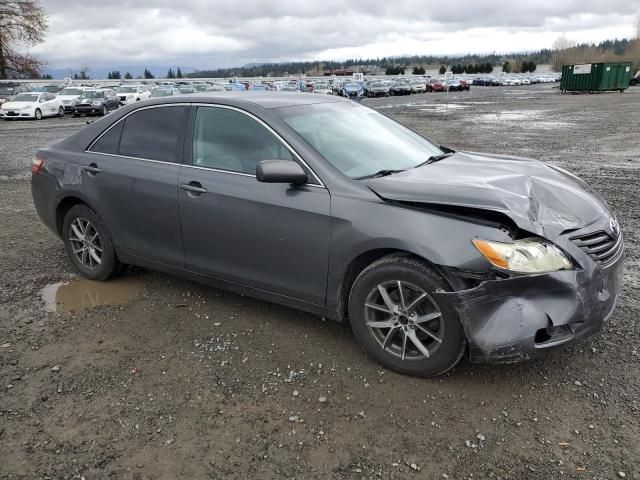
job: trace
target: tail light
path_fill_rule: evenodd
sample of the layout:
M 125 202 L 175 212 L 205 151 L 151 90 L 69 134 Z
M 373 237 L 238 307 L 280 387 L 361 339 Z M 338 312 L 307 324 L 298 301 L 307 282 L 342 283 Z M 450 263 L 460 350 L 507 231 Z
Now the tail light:
M 38 175 L 44 166 L 44 159 L 40 157 L 36 156 L 32 157 L 31 172 L 34 175 Z

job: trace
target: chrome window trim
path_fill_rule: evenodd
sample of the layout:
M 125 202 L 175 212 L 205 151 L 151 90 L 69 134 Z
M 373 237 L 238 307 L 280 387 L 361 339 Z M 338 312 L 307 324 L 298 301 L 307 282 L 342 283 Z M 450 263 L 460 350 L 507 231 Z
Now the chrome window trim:
M 233 110 L 248 116 L 264 127 L 282 143 L 292 155 L 309 170 L 318 184 L 305 183 L 301 185 L 326 189 L 324 184 L 314 171 L 302 158 L 276 131 L 263 121 L 251 113 L 236 107 L 227 105 L 204 103 L 195 103 L 182 102 L 174 103 L 145 106 L 141 107 L 129 112 L 112 124 L 95 139 L 91 143 L 83 152 L 101 155 L 168 164 L 173 165 L 178 165 L 183 167 L 200 169 L 229 174 L 256 178 L 255 175 L 242 172 L 237 172 L 206 167 L 202 167 L 183 163 L 160 161 L 158 160 L 92 151 L 91 148 L 112 128 L 134 113 L 147 109 L 178 106 L 189 106 L 219 108 Z

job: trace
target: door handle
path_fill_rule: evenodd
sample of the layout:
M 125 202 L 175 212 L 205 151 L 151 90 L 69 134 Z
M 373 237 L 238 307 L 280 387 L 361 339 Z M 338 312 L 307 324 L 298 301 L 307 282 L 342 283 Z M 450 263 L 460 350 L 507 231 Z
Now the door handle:
M 86 171 L 89 173 L 94 175 L 100 173 L 101 171 L 101 169 L 94 163 L 92 163 L 86 166 L 81 166 L 82 170 Z
M 207 189 L 203 188 L 201 184 L 199 182 L 193 181 L 192 182 L 180 184 L 180 188 L 188 192 L 199 195 L 200 194 L 207 193 Z

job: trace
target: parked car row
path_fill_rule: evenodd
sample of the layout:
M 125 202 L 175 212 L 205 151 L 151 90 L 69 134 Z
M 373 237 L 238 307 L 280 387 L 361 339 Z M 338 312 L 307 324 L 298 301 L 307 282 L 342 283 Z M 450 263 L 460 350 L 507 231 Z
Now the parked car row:
M 550 83 L 559 82 L 561 78 L 560 73 L 549 73 L 551 74 L 539 75 L 505 75 L 501 77 L 499 76 L 480 76 L 473 78 L 473 85 L 484 86 L 510 86 L 527 85 L 543 83 Z
M 18 118 L 29 118 L 38 119 L 71 113 L 75 116 L 86 115 L 104 115 L 120 106 L 152 98 L 213 92 L 232 91 L 267 91 L 312 92 L 318 94 L 332 94 L 350 98 L 375 97 L 418 94 L 428 92 L 460 91 L 469 90 L 471 86 L 513 86 L 557 82 L 562 75 L 556 73 L 542 74 L 513 74 L 497 76 L 449 77 L 412 76 L 407 78 L 399 76 L 367 79 L 342 78 L 247 81 L 230 80 L 223 82 L 177 80 L 173 81 L 142 81 L 138 84 L 132 83 L 105 85 L 98 84 L 62 85 L 53 84 L 34 87 L 21 82 L 5 82 L 0 84 L 0 117 L 5 119 Z M 637 83 L 639 78 L 633 77 L 632 84 Z

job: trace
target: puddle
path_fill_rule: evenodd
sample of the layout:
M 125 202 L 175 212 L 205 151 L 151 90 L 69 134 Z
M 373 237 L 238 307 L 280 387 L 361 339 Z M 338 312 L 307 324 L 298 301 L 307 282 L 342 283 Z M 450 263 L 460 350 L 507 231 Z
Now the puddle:
M 133 300 L 142 291 L 144 284 L 141 278 L 133 276 L 127 276 L 104 282 L 99 282 L 81 278 L 66 282 L 61 282 L 49 285 L 41 291 L 41 296 L 45 304 L 45 310 L 49 312 L 82 312 L 101 305 L 123 305 Z
M 499 111 L 495 113 L 485 114 L 479 115 L 473 118 L 474 121 L 481 123 L 502 124 L 506 125 L 511 124 L 516 124 L 520 127 L 526 129 L 530 128 L 537 129 L 553 129 L 572 126 L 573 122 L 547 120 L 544 119 L 547 111 L 537 110 L 513 110 L 511 111 Z
M 449 111 L 453 111 L 467 108 L 471 105 L 452 103 L 447 104 L 426 104 L 420 105 L 420 111 L 426 111 L 434 113 L 446 113 Z

